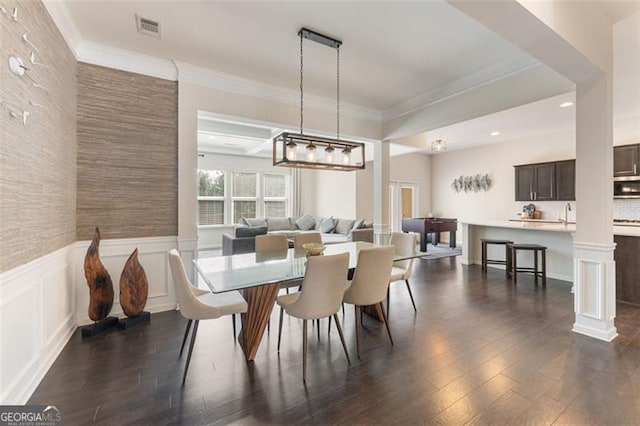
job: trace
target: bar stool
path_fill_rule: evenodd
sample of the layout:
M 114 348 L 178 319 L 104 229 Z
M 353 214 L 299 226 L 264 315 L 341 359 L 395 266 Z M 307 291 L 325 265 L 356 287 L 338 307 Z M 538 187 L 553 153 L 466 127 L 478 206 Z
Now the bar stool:
M 507 247 L 508 244 L 512 244 L 514 242 L 509 240 L 487 239 L 481 239 L 482 265 L 482 270 L 485 275 L 487 272 L 487 264 L 498 264 L 506 266 L 506 273 L 509 277 L 509 265 L 510 267 L 509 258 L 510 251 Z M 491 259 L 487 259 L 487 247 L 489 244 L 500 245 L 505 245 L 505 260 Z
M 543 286 L 546 286 L 546 251 L 547 247 L 536 244 L 512 244 L 507 244 L 507 248 L 510 252 L 509 256 L 509 260 L 511 264 L 508 268 L 510 271 L 513 283 L 517 283 L 517 272 L 526 272 L 533 273 L 535 282 L 538 283 L 538 277 L 541 277 Z M 517 264 L 517 256 L 518 250 L 529 251 L 533 252 L 534 263 L 534 267 L 519 267 Z M 542 267 L 541 271 L 538 270 L 538 255 L 540 252 Z

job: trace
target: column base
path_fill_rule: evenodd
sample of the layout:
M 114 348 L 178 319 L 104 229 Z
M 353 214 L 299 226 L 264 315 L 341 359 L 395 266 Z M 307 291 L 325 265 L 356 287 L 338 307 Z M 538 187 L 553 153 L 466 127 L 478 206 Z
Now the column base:
M 599 244 L 574 242 L 574 300 L 575 322 L 572 331 L 609 342 L 616 338 L 618 334 L 614 322 L 616 311 L 616 297 L 615 262 L 612 257 L 615 249 L 615 244 Z

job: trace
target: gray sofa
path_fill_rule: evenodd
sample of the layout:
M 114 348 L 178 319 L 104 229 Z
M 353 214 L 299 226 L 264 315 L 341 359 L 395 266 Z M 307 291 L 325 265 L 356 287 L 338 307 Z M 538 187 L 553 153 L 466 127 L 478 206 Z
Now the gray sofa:
M 304 215 L 297 218 L 290 217 L 264 218 L 250 219 L 242 218 L 241 223 L 237 224 L 234 230 L 234 235 L 223 234 L 222 241 L 222 249 L 223 255 L 228 255 L 244 253 L 250 253 L 255 251 L 255 239 L 256 235 L 275 234 L 283 234 L 290 238 L 297 234 L 305 232 L 320 232 L 323 243 L 328 244 L 353 241 L 362 241 L 373 242 L 373 225 L 362 220 L 344 219 L 336 219 L 332 217 L 315 217 L 308 215 Z

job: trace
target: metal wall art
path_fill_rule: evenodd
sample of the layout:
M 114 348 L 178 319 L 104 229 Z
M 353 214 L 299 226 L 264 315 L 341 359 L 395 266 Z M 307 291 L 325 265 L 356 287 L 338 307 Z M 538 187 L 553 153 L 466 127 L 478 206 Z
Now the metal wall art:
M 491 178 L 488 173 L 483 175 L 479 174 L 474 175 L 476 176 L 460 176 L 454 179 L 451 185 L 452 190 L 457 193 L 466 192 L 464 193 L 473 192 L 488 191 L 491 187 L 493 183 Z

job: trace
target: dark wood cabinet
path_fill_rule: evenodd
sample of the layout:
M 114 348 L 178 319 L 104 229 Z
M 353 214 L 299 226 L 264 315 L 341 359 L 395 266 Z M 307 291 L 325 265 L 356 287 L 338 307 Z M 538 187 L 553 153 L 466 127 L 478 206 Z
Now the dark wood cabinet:
M 556 174 L 556 200 L 569 201 L 575 200 L 575 160 L 567 160 L 565 161 L 556 162 L 556 166 L 555 170 Z
M 640 275 L 640 264 L 637 262 L 640 255 L 640 237 L 614 235 L 614 240 L 616 244 L 616 248 L 614 254 L 614 259 L 616 263 L 616 299 L 620 301 L 636 305 L 640 305 L 640 282 L 638 278 Z
M 544 164 L 535 165 L 534 182 L 534 201 L 547 201 L 557 199 L 555 198 L 556 186 L 556 174 L 555 163 L 548 163 Z
M 533 200 L 534 167 L 533 165 L 529 166 L 515 166 L 515 201 L 529 201 Z
M 541 163 L 515 166 L 515 201 L 530 201 L 575 200 L 575 160 L 565 160 L 567 161 Z
M 639 169 L 640 145 L 636 145 L 614 146 L 614 177 L 625 176 L 631 176 L 638 175 L 640 171 Z
M 515 166 L 515 197 L 516 201 L 546 201 L 555 199 L 556 189 L 555 163 L 543 163 L 520 166 Z

